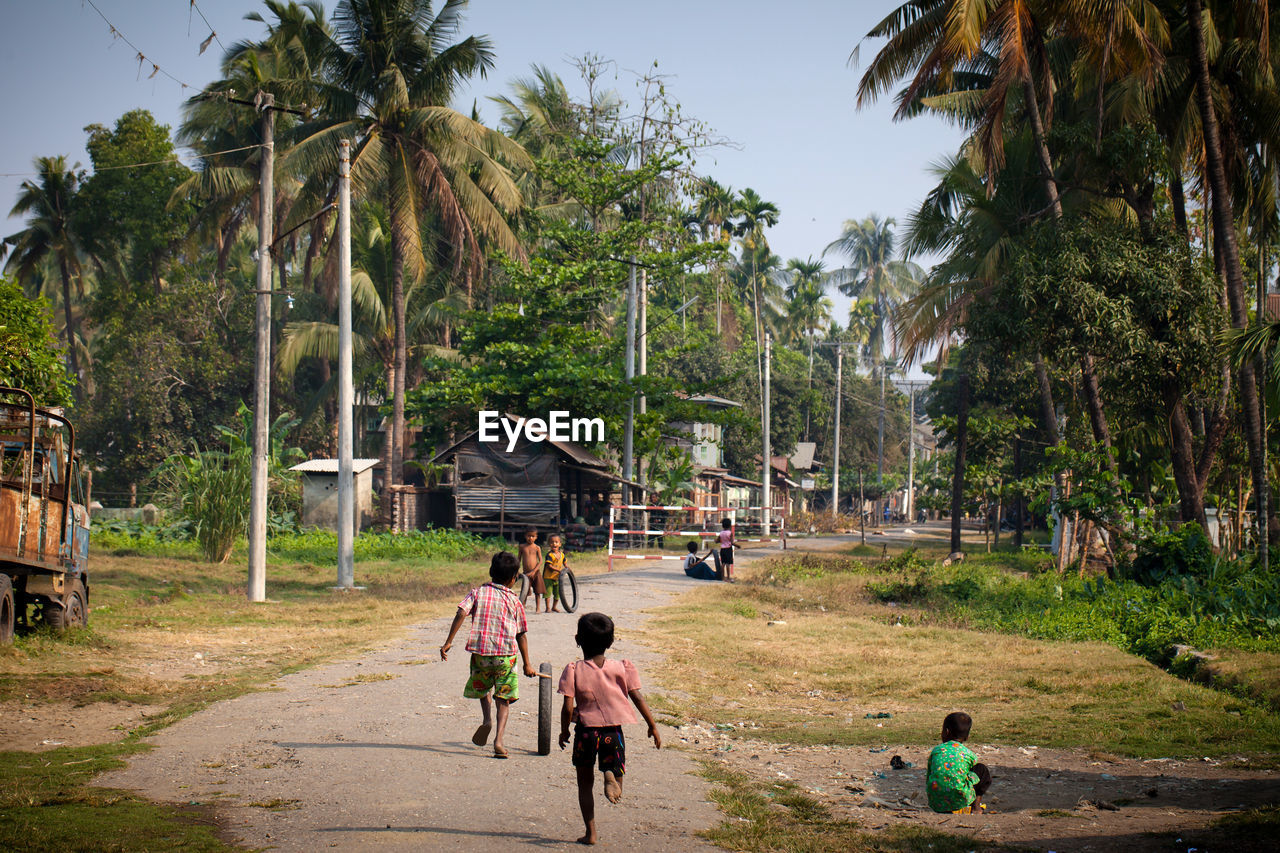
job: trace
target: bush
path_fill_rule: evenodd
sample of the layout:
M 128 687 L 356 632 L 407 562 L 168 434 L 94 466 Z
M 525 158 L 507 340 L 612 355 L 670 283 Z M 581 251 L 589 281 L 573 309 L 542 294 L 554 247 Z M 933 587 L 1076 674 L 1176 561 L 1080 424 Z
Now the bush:
M 1182 576 L 1199 578 L 1208 575 L 1214 557 L 1211 543 L 1201 527 L 1195 523 L 1188 523 L 1175 530 L 1158 530 L 1137 541 L 1135 556 L 1127 567 L 1123 568 L 1124 575 L 1144 586 L 1156 586 L 1171 578 Z

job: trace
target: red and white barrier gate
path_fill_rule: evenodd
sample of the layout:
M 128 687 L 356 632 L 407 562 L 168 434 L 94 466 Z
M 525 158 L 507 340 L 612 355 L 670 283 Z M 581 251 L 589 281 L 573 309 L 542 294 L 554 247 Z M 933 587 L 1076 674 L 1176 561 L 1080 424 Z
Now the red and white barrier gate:
M 719 507 L 640 505 L 616 505 L 609 508 L 609 529 L 607 545 L 608 570 L 612 572 L 614 559 L 638 560 L 683 561 L 685 556 L 615 553 L 615 536 L 695 536 L 702 540 L 715 540 L 719 534 L 719 530 L 686 530 L 646 529 L 646 525 L 639 525 L 640 529 L 632 529 L 630 524 L 618 528 L 618 511 L 628 511 L 651 512 L 655 511 L 676 512 L 733 513 L 740 511 L 761 510 L 761 507 Z M 785 529 L 785 518 L 779 518 L 778 523 L 779 536 L 775 538 L 735 538 L 735 542 L 769 542 L 782 541 L 784 549 L 788 535 Z

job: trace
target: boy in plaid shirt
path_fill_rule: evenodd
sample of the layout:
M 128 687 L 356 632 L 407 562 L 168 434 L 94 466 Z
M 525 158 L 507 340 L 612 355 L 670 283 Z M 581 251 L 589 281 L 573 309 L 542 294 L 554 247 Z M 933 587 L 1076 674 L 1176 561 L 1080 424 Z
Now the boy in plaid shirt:
M 481 701 L 482 722 L 473 735 L 472 742 L 481 747 L 486 743 L 492 727 L 490 692 L 496 704 L 496 732 L 494 740 L 494 757 L 504 759 L 509 756 L 503 742 L 511 704 L 518 699 L 518 681 L 515 669 L 517 648 L 523 661 L 523 672 L 528 677 L 536 677 L 537 673 L 530 663 L 526 639 L 527 621 L 524 607 L 512 589 L 519 574 L 519 564 L 514 554 L 500 551 L 492 557 L 489 574 L 492 581 L 469 592 L 460 604 L 445 642 L 440 649 L 441 660 L 445 660 L 463 620 L 469 615 L 472 622 L 465 648 L 471 654 L 469 678 L 462 695 Z

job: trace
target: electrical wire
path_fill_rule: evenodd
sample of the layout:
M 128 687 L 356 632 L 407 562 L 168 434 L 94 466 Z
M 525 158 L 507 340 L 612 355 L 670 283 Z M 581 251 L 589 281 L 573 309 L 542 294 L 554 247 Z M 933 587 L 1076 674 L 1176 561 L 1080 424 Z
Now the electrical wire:
M 216 31 L 203 12 L 199 7 L 196 0 L 190 0 L 190 9 L 194 10 L 202 19 L 210 31 L 210 36 L 201 44 L 200 53 L 203 53 L 207 47 L 210 39 L 215 40 L 223 51 L 226 52 L 226 47 L 221 41 Z M 189 14 L 189 25 L 188 36 L 190 36 L 190 11 Z
M 156 165 L 174 164 L 185 165 L 180 158 L 176 157 L 163 160 L 115 166 L 102 167 L 94 170 L 95 173 L 114 170 L 141 168 Z M 262 146 L 256 144 L 221 151 L 188 155 L 193 159 L 206 159 L 226 154 L 258 149 Z M 0 177 L 32 177 L 41 176 L 42 172 L 25 172 L 21 173 L 0 173 Z
M 183 89 L 195 88 L 171 74 L 149 58 L 111 22 L 92 0 L 84 0 L 107 24 L 112 35 L 121 40 L 135 50 L 139 64 L 139 73 L 144 62 L 152 65 L 153 69 L 152 73 L 148 78 L 154 77 L 157 73 L 162 74 L 174 82 L 179 84 Z

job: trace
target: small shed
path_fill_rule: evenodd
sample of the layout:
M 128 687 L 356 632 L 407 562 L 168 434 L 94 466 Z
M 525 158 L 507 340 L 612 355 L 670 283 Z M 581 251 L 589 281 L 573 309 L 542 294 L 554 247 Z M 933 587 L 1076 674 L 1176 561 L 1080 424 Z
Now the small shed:
M 337 529 L 338 507 L 338 473 L 339 461 L 335 459 L 312 459 L 294 466 L 290 470 L 301 473 L 303 496 L 302 526 Z M 356 530 L 361 530 L 373 522 L 373 468 L 379 464 L 379 459 L 353 459 L 354 506 L 357 523 Z
M 481 442 L 476 430 L 435 455 L 431 463 L 452 465 L 448 484 L 453 491 L 456 527 L 480 533 L 503 535 L 532 526 L 545 531 L 557 530 L 579 516 L 590 515 L 592 506 L 607 506 L 610 493 L 619 479 L 611 473 L 609 464 L 576 442 L 551 440 L 534 441 L 521 437 L 508 453 L 505 442 Z

